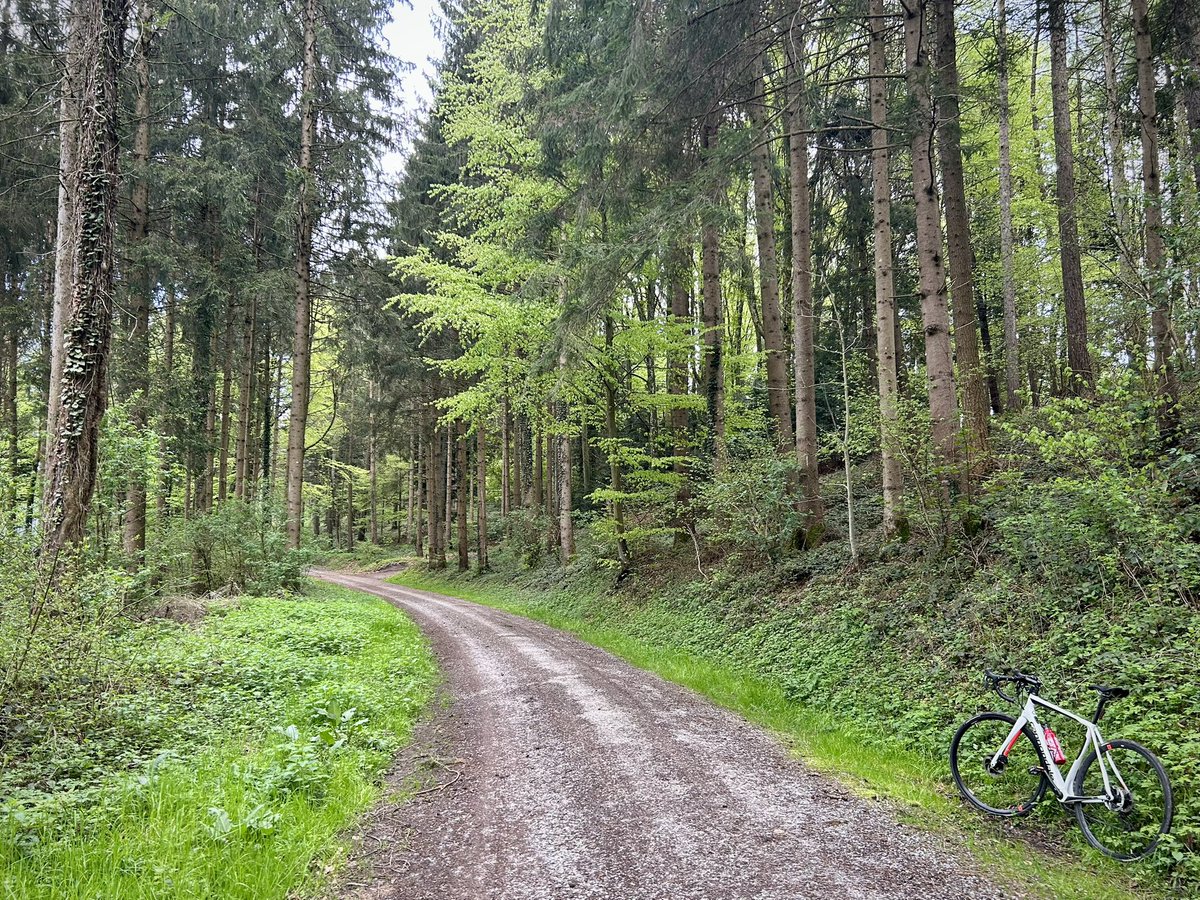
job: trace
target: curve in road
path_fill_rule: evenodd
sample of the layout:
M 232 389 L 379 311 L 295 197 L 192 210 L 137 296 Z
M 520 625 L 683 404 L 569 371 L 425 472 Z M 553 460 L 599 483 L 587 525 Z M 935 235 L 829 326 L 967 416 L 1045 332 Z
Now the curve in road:
M 329 582 L 382 597 L 409 613 L 429 638 L 444 674 L 449 704 L 415 740 L 422 753 L 451 761 L 447 786 L 377 810 L 367 829 L 374 842 L 370 879 L 340 888 L 367 898 L 422 900 L 795 900 L 802 898 L 1001 898 L 1021 895 L 989 877 L 945 838 L 899 824 L 887 807 L 855 796 L 836 781 L 813 772 L 789 756 L 774 737 L 700 697 L 574 637 L 531 620 L 466 601 L 388 584 L 379 577 L 320 571 L 312 574 Z

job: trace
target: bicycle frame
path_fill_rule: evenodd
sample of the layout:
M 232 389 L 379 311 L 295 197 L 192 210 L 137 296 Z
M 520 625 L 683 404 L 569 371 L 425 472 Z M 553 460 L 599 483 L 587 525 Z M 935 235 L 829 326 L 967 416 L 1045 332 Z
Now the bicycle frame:
M 994 768 L 1011 749 L 1019 738 L 1025 725 L 1031 725 L 1041 761 L 1052 788 L 1061 803 L 1109 803 L 1116 798 L 1110 778 L 1109 768 L 1122 790 L 1129 791 L 1116 766 L 1101 752 L 1105 747 L 1105 742 L 1096 724 L 1034 694 L 1029 694 L 1021 713 L 1006 739 L 991 760 L 990 765 Z M 1043 729 L 1037 718 L 1036 709 L 1039 705 L 1074 720 L 1084 727 L 1086 736 L 1078 755 L 1065 777 L 1054 762 L 1046 742 Z M 1103 796 L 1075 796 L 1070 793 L 1070 786 L 1074 784 L 1090 747 L 1094 747 L 1105 792 Z

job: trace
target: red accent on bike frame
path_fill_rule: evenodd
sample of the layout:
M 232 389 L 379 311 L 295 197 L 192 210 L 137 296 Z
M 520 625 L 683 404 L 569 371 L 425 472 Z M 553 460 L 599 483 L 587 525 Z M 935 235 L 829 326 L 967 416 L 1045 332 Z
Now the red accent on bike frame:
M 1016 732 L 1018 733 L 1014 736 L 1005 749 L 1003 755 L 1007 757 L 1021 735 L 1021 732 Z

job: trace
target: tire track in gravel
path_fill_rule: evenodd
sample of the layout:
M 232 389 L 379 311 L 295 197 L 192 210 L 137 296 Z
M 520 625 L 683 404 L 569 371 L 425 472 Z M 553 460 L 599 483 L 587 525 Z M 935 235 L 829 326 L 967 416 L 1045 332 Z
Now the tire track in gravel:
M 812 772 L 790 757 L 774 737 L 695 694 L 553 628 L 512 614 L 453 598 L 388 584 L 379 577 L 316 571 L 315 578 L 382 597 L 407 612 L 429 638 L 442 670 L 450 705 L 419 730 L 404 758 L 410 768 L 423 756 L 441 759 L 462 777 L 449 786 L 376 809 L 364 829 L 357 861 L 337 895 L 408 900 L 796 900 L 803 898 L 983 899 L 1020 897 L 1021 893 L 992 879 L 946 838 L 902 825 L 886 806 L 856 797 L 836 781 Z

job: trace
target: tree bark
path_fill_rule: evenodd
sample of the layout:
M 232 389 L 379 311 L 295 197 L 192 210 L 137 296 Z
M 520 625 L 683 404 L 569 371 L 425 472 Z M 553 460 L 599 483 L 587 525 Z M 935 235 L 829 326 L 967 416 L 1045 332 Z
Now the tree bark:
M 416 514 L 413 542 L 416 555 L 419 559 L 424 554 L 424 528 L 422 520 L 424 504 L 426 500 L 428 491 L 423 477 L 425 454 L 424 428 L 422 423 L 419 428 L 416 446 L 416 454 L 413 464 L 416 470 L 415 478 Z
M 70 302 L 63 310 L 61 383 L 49 444 L 43 508 L 43 556 L 52 559 L 65 546 L 81 542 L 96 482 L 99 427 L 106 403 L 108 366 L 112 327 L 114 260 L 113 242 L 117 219 L 118 137 L 118 75 L 123 57 L 123 39 L 127 15 L 127 0 L 80 0 L 79 17 L 72 22 L 72 42 L 78 30 L 81 76 L 77 122 L 73 126 L 77 136 L 78 165 L 69 173 L 75 200 L 67 230 L 74 235 Z
M 50 334 L 50 374 L 48 392 L 46 434 L 52 437 L 56 426 L 61 393 L 64 344 L 64 325 L 74 289 L 79 220 L 76 184 L 81 151 L 79 146 L 82 93 L 85 89 L 89 49 L 86 42 L 85 26 L 95 11 L 92 0 L 72 0 L 69 6 L 66 47 L 60 84 L 59 115 L 59 140 L 60 146 L 54 281 Z
M 217 472 L 218 489 L 217 496 L 219 502 L 224 503 L 228 498 L 228 482 L 230 447 L 232 426 L 232 404 L 234 329 L 234 304 L 232 297 L 227 301 L 226 314 L 223 334 L 220 427 Z
M 618 495 L 624 492 L 623 472 L 617 447 L 618 439 L 616 416 L 617 362 L 613 354 L 615 331 L 613 319 L 610 315 L 604 318 L 604 333 L 606 357 L 603 383 L 605 399 L 605 435 L 609 445 L 608 453 L 611 489 Z M 617 536 L 617 554 L 622 573 L 627 571 L 630 563 L 628 543 L 625 535 L 624 506 L 622 499 L 618 496 L 611 501 L 610 508 Z
M 818 470 L 818 448 L 812 271 L 812 216 L 808 166 L 808 126 L 805 90 L 804 60 L 800 54 L 806 36 L 792 31 L 787 37 L 789 96 L 785 112 L 789 136 L 790 199 L 791 209 L 791 278 L 793 302 L 793 335 L 796 427 L 795 450 L 800 477 L 801 507 L 804 518 L 804 544 L 810 546 L 819 541 L 823 517 Z
M 981 359 L 976 304 L 974 293 L 974 263 L 961 148 L 960 89 L 957 65 L 954 8 L 956 0 L 937 0 L 936 14 L 938 79 L 937 116 L 937 142 L 943 178 L 947 245 L 954 328 L 954 343 L 958 382 L 961 388 L 969 459 L 986 452 L 988 444 L 989 398 Z
M 776 443 L 779 448 L 791 448 L 793 440 L 788 384 L 788 359 L 783 334 L 775 235 L 774 206 L 769 134 L 765 97 L 764 56 L 759 54 L 754 63 L 754 76 L 751 88 L 753 96 L 747 105 L 747 111 L 754 128 L 754 145 L 751 151 L 751 161 L 759 266 L 759 285 L 762 316 L 762 328 L 769 410 L 774 423 Z
M 131 198 L 130 242 L 137 249 L 146 242 L 149 230 L 149 189 L 148 172 L 150 145 L 151 85 L 149 61 L 150 42 L 152 38 L 151 12 L 148 0 L 140 0 L 137 11 L 138 36 L 133 55 L 136 87 L 134 113 L 136 120 L 133 143 L 132 164 L 135 180 Z M 143 261 L 137 265 L 139 276 L 129 294 L 128 379 L 130 428 L 138 435 L 148 426 L 149 363 L 149 316 L 152 282 L 148 265 Z M 127 484 L 123 534 L 123 548 L 127 566 L 134 571 L 140 565 L 146 546 L 147 499 L 146 477 L 148 467 L 138 464 L 131 467 Z
M 919 278 L 918 282 L 925 338 L 925 354 L 934 451 L 940 466 L 951 466 L 956 459 L 957 409 L 950 344 L 946 281 L 942 258 L 941 213 L 931 151 L 934 134 L 933 112 L 929 86 L 926 23 L 926 0 L 901 0 L 904 11 L 906 74 L 910 95 L 915 98 L 915 118 L 911 142 L 911 155 L 916 214 L 916 231 Z
M 501 506 L 500 510 L 501 518 L 507 520 L 511 512 L 511 415 L 507 395 L 501 401 L 500 435 L 501 439 Z
M 1009 93 L 1010 49 L 1008 45 L 1006 0 L 998 0 L 997 14 L 998 30 L 998 74 L 1000 245 L 1002 276 L 1006 403 L 1008 410 L 1019 410 L 1022 404 L 1020 392 L 1020 360 L 1017 321 L 1013 221 L 1013 191 L 1010 128 L 1011 111 Z
M 453 504 L 454 484 L 453 479 L 454 475 L 453 466 L 454 457 L 453 446 L 454 439 L 452 426 L 447 426 L 445 430 L 445 438 L 442 444 L 443 460 L 442 459 L 444 483 L 443 498 L 441 543 L 444 552 L 449 549 L 454 515 Z
M 375 403 L 377 399 L 377 389 L 373 380 L 368 385 L 368 446 L 367 450 L 369 478 L 369 530 L 370 542 L 374 545 L 378 545 L 380 541 L 378 513 L 378 474 L 376 420 Z
M 160 461 L 159 482 L 156 500 L 156 513 L 158 521 L 162 523 L 168 515 L 172 489 L 172 474 L 168 451 L 167 437 L 173 418 L 171 408 L 171 391 L 164 389 L 162 393 L 162 402 L 159 409 L 160 425 L 159 445 Z M 174 377 L 175 316 L 176 295 L 173 277 L 169 273 L 165 293 L 163 359 L 160 380 L 164 386 L 172 384 Z
M 404 543 L 409 544 L 414 542 L 414 499 L 416 491 L 416 472 L 419 465 L 415 439 L 411 434 L 409 440 L 409 465 L 407 479 L 407 504 L 404 537 Z
M 457 482 L 456 499 L 456 543 L 458 567 L 459 572 L 466 572 L 470 569 L 468 526 L 468 503 L 469 477 L 467 445 L 467 430 L 465 421 L 460 419 L 457 424 L 456 457 Z
M 303 0 L 303 56 L 300 106 L 301 130 L 298 166 L 300 180 L 297 202 L 296 294 L 293 336 L 291 409 L 288 434 L 287 488 L 288 542 L 291 548 L 299 547 L 303 508 L 303 469 L 309 397 L 311 353 L 311 306 L 310 289 L 312 242 L 314 226 L 313 201 L 315 172 L 313 155 L 316 136 L 316 110 L 315 106 L 317 51 L 316 44 L 317 0 Z
M 1152 311 L 1151 327 L 1154 344 L 1154 367 L 1159 395 L 1163 402 L 1159 420 L 1167 430 L 1173 430 L 1177 422 L 1180 388 L 1175 357 L 1175 344 L 1171 312 L 1171 293 L 1164 279 L 1164 245 L 1156 97 L 1155 66 L 1150 29 L 1147 0 L 1132 0 L 1135 51 L 1137 63 L 1139 129 L 1142 155 L 1142 173 L 1144 209 L 1146 289 Z
M 546 503 L 544 481 L 544 466 L 542 434 L 540 429 L 534 429 L 533 439 L 534 445 L 534 458 L 533 487 L 535 508 L 538 514 L 544 515 L 546 511 Z
M 668 420 L 671 430 L 676 474 L 684 475 L 683 459 L 687 453 L 688 410 L 685 404 L 688 391 L 688 351 L 680 347 L 669 353 L 667 365 L 667 392 L 672 398 Z M 673 325 L 690 335 L 691 322 L 687 276 L 690 260 L 687 251 L 681 248 L 671 253 L 671 257 L 668 261 L 669 275 L 670 310 Z
M 243 323 L 241 368 L 238 391 L 238 419 L 235 446 L 235 483 L 234 494 L 236 499 L 243 501 L 249 497 L 247 486 L 251 478 L 251 464 L 250 443 L 253 420 L 254 382 L 254 368 L 256 360 L 257 322 L 257 294 L 246 303 Z
M 572 478 L 571 441 L 567 421 L 567 405 L 562 396 L 566 369 L 565 351 L 562 351 L 558 359 L 559 375 L 559 395 L 554 404 L 557 429 L 556 439 L 557 445 L 558 531 L 560 561 L 565 567 L 574 556 L 575 548 L 572 512 Z
M 238 390 L 238 419 L 235 446 L 235 498 L 244 501 L 250 496 L 246 486 L 252 479 L 253 455 L 250 451 L 254 417 L 255 369 L 258 335 L 258 294 L 254 291 L 244 307 L 241 366 Z M 251 222 L 253 252 L 256 271 L 260 271 L 263 252 L 263 238 L 260 220 L 260 209 L 263 198 L 262 186 L 256 183 L 254 193 L 254 209 Z
M 486 487 L 487 477 L 487 441 L 485 429 L 482 420 L 477 426 L 476 444 L 477 492 L 477 570 L 484 573 L 489 567 L 488 538 L 487 495 Z
M 446 569 L 445 513 L 448 488 L 446 474 L 446 442 L 439 433 L 435 422 L 432 428 L 430 440 L 430 465 L 428 479 L 431 485 L 429 519 L 430 523 L 429 540 L 430 566 L 434 569 Z
M 898 416 L 897 322 L 893 264 L 889 146 L 890 137 L 887 128 L 886 32 L 884 0 L 870 0 L 869 15 L 870 46 L 869 53 L 872 162 L 872 170 L 877 366 L 881 423 L 881 459 L 885 538 L 894 538 L 903 528 L 903 483 L 899 457 L 896 452 Z
M 1088 329 L 1077 222 L 1073 148 L 1070 109 L 1065 0 L 1048 0 L 1051 59 L 1051 77 L 1056 169 L 1056 193 L 1064 308 L 1066 324 L 1068 365 L 1072 374 L 1068 388 L 1072 393 L 1090 393 L 1093 382 L 1093 371 L 1088 348 Z
M 718 468 L 724 464 L 725 452 L 724 321 L 720 274 L 720 247 L 717 226 L 707 220 L 701 227 L 701 256 L 703 351 L 703 385 L 712 435 L 714 463 Z M 717 125 L 715 117 L 711 115 L 706 119 L 703 134 L 704 150 L 712 150 L 716 143 Z M 724 192 L 719 185 L 713 190 L 714 205 L 721 202 Z

